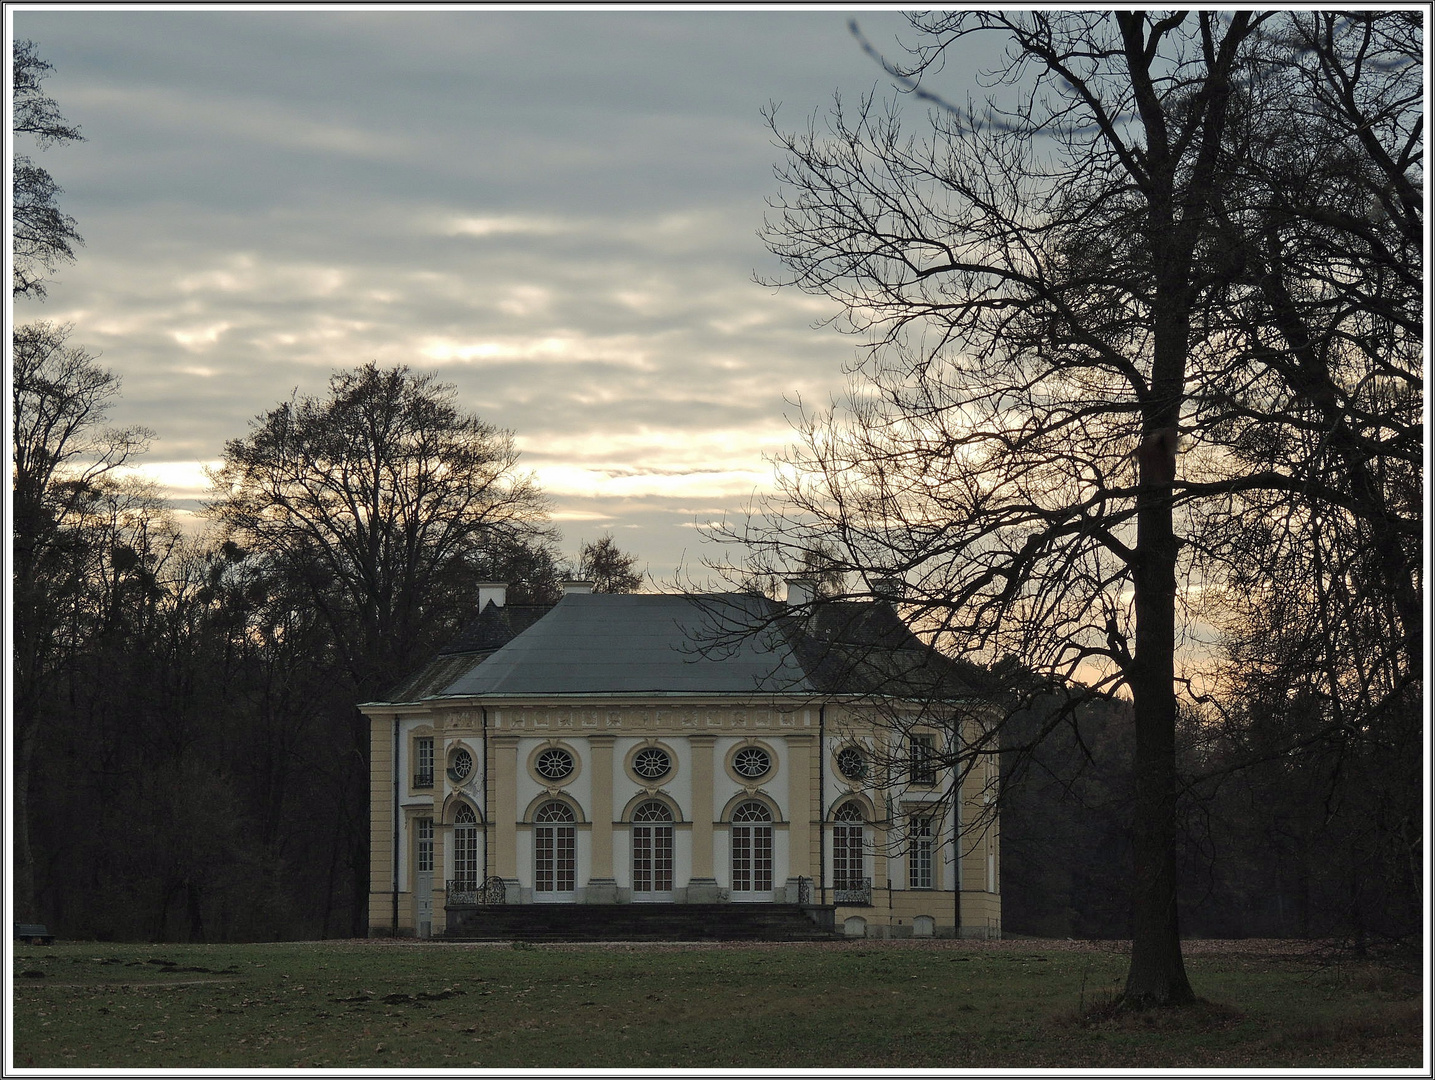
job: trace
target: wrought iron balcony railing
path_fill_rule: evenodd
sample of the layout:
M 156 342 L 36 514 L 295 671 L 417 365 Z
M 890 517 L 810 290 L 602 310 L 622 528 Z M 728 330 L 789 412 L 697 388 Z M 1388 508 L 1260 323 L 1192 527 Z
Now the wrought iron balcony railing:
M 414 773 L 413 784 L 413 788 L 432 788 L 434 785 L 434 774 L 432 770 L 427 771 L 422 771 Z
M 504 904 L 506 900 L 506 885 L 501 877 L 493 876 L 481 882 L 476 878 L 466 878 L 450 879 L 446 882 L 446 906 L 492 906 Z
M 832 896 L 835 904 L 851 906 L 870 906 L 872 902 L 872 879 L 868 877 L 840 877 L 835 880 Z

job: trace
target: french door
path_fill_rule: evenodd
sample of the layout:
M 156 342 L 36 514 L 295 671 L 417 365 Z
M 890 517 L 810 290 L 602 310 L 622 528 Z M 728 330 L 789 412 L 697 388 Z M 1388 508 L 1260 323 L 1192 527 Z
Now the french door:
M 454 848 L 453 879 L 455 888 L 466 891 L 479 888 L 479 869 L 477 819 L 472 809 L 466 805 L 461 805 L 455 813 L 453 836 Z
M 666 805 L 654 800 L 640 805 L 633 814 L 632 837 L 632 861 L 633 901 L 638 902 L 664 902 L 673 900 L 673 855 L 674 847 L 672 813 Z
M 731 860 L 731 876 L 730 899 L 737 902 L 759 902 L 773 900 L 773 832 L 770 813 L 764 804 L 752 801 L 740 804 L 734 812 L 730 832 Z
M 573 811 L 563 803 L 554 802 L 543 805 L 535 817 L 534 840 L 534 898 L 536 902 L 569 902 L 575 899 L 576 855 L 576 841 Z
M 415 876 L 414 881 L 415 927 L 416 936 L 426 938 L 432 935 L 433 911 L 434 827 L 433 818 L 418 818 L 416 824 Z
M 864 876 L 864 824 L 838 823 L 833 830 L 833 852 L 834 888 L 838 890 L 862 889 Z

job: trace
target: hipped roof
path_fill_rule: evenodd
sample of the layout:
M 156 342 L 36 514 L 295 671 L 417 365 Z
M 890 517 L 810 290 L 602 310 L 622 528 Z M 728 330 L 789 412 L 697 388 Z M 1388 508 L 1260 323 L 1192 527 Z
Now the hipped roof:
M 951 660 L 920 642 L 885 601 L 818 603 L 812 613 L 790 613 L 784 604 L 747 594 L 568 594 L 553 608 L 506 612 L 490 604 L 459 638 L 388 696 L 391 703 L 458 697 L 596 695 L 742 695 L 765 694 L 963 697 L 970 694 L 981 669 Z

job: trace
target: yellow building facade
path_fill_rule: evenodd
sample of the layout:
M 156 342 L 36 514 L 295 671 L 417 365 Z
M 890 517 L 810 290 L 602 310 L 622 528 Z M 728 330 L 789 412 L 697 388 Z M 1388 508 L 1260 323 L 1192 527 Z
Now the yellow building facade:
M 861 937 L 1000 936 L 999 835 L 985 796 L 994 762 L 971 769 L 958 793 L 946 740 L 968 738 L 957 724 L 926 726 L 918 708 L 902 723 L 902 706 L 850 693 L 825 693 L 801 627 L 772 602 L 750 597 L 595 596 L 577 582 L 551 611 L 504 609 L 502 587 L 490 585 L 477 626 L 386 701 L 362 705 L 371 725 L 371 934 L 460 935 L 471 920 L 497 905 L 795 904 L 837 933 Z M 733 609 L 758 616 L 765 628 L 723 638 Z

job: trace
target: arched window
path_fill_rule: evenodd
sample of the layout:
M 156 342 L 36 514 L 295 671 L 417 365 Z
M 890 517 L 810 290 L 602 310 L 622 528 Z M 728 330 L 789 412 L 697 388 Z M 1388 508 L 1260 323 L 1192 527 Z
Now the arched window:
M 671 809 L 660 800 L 650 800 L 639 805 L 632 814 L 632 847 L 633 899 L 640 902 L 671 900 L 673 893 L 673 817 Z
M 551 801 L 540 807 L 535 816 L 535 822 L 542 823 L 575 823 L 575 816 L 572 810 L 567 804 L 557 801 Z
M 454 814 L 454 883 L 456 888 L 463 890 L 477 889 L 479 877 L 477 819 L 473 809 L 466 804 L 461 804 Z
M 767 806 L 758 800 L 750 800 L 739 804 L 732 813 L 731 839 L 731 892 L 735 899 L 770 899 L 773 887 L 773 845 L 772 816 Z
M 673 822 L 673 816 L 669 807 L 664 803 L 658 800 L 651 800 L 638 806 L 633 814 L 633 822 Z
M 843 893 L 865 888 L 864 873 L 864 856 L 865 824 L 861 806 L 855 801 L 848 801 L 838 808 L 834 815 L 833 840 L 833 888 Z
M 534 845 L 534 879 L 535 899 L 547 901 L 572 899 L 575 890 L 576 860 L 575 815 L 567 804 L 555 800 L 542 805 L 535 814 Z
M 732 817 L 733 823 L 760 822 L 772 822 L 771 814 L 766 805 L 760 801 L 752 800 L 740 804 L 734 811 Z

